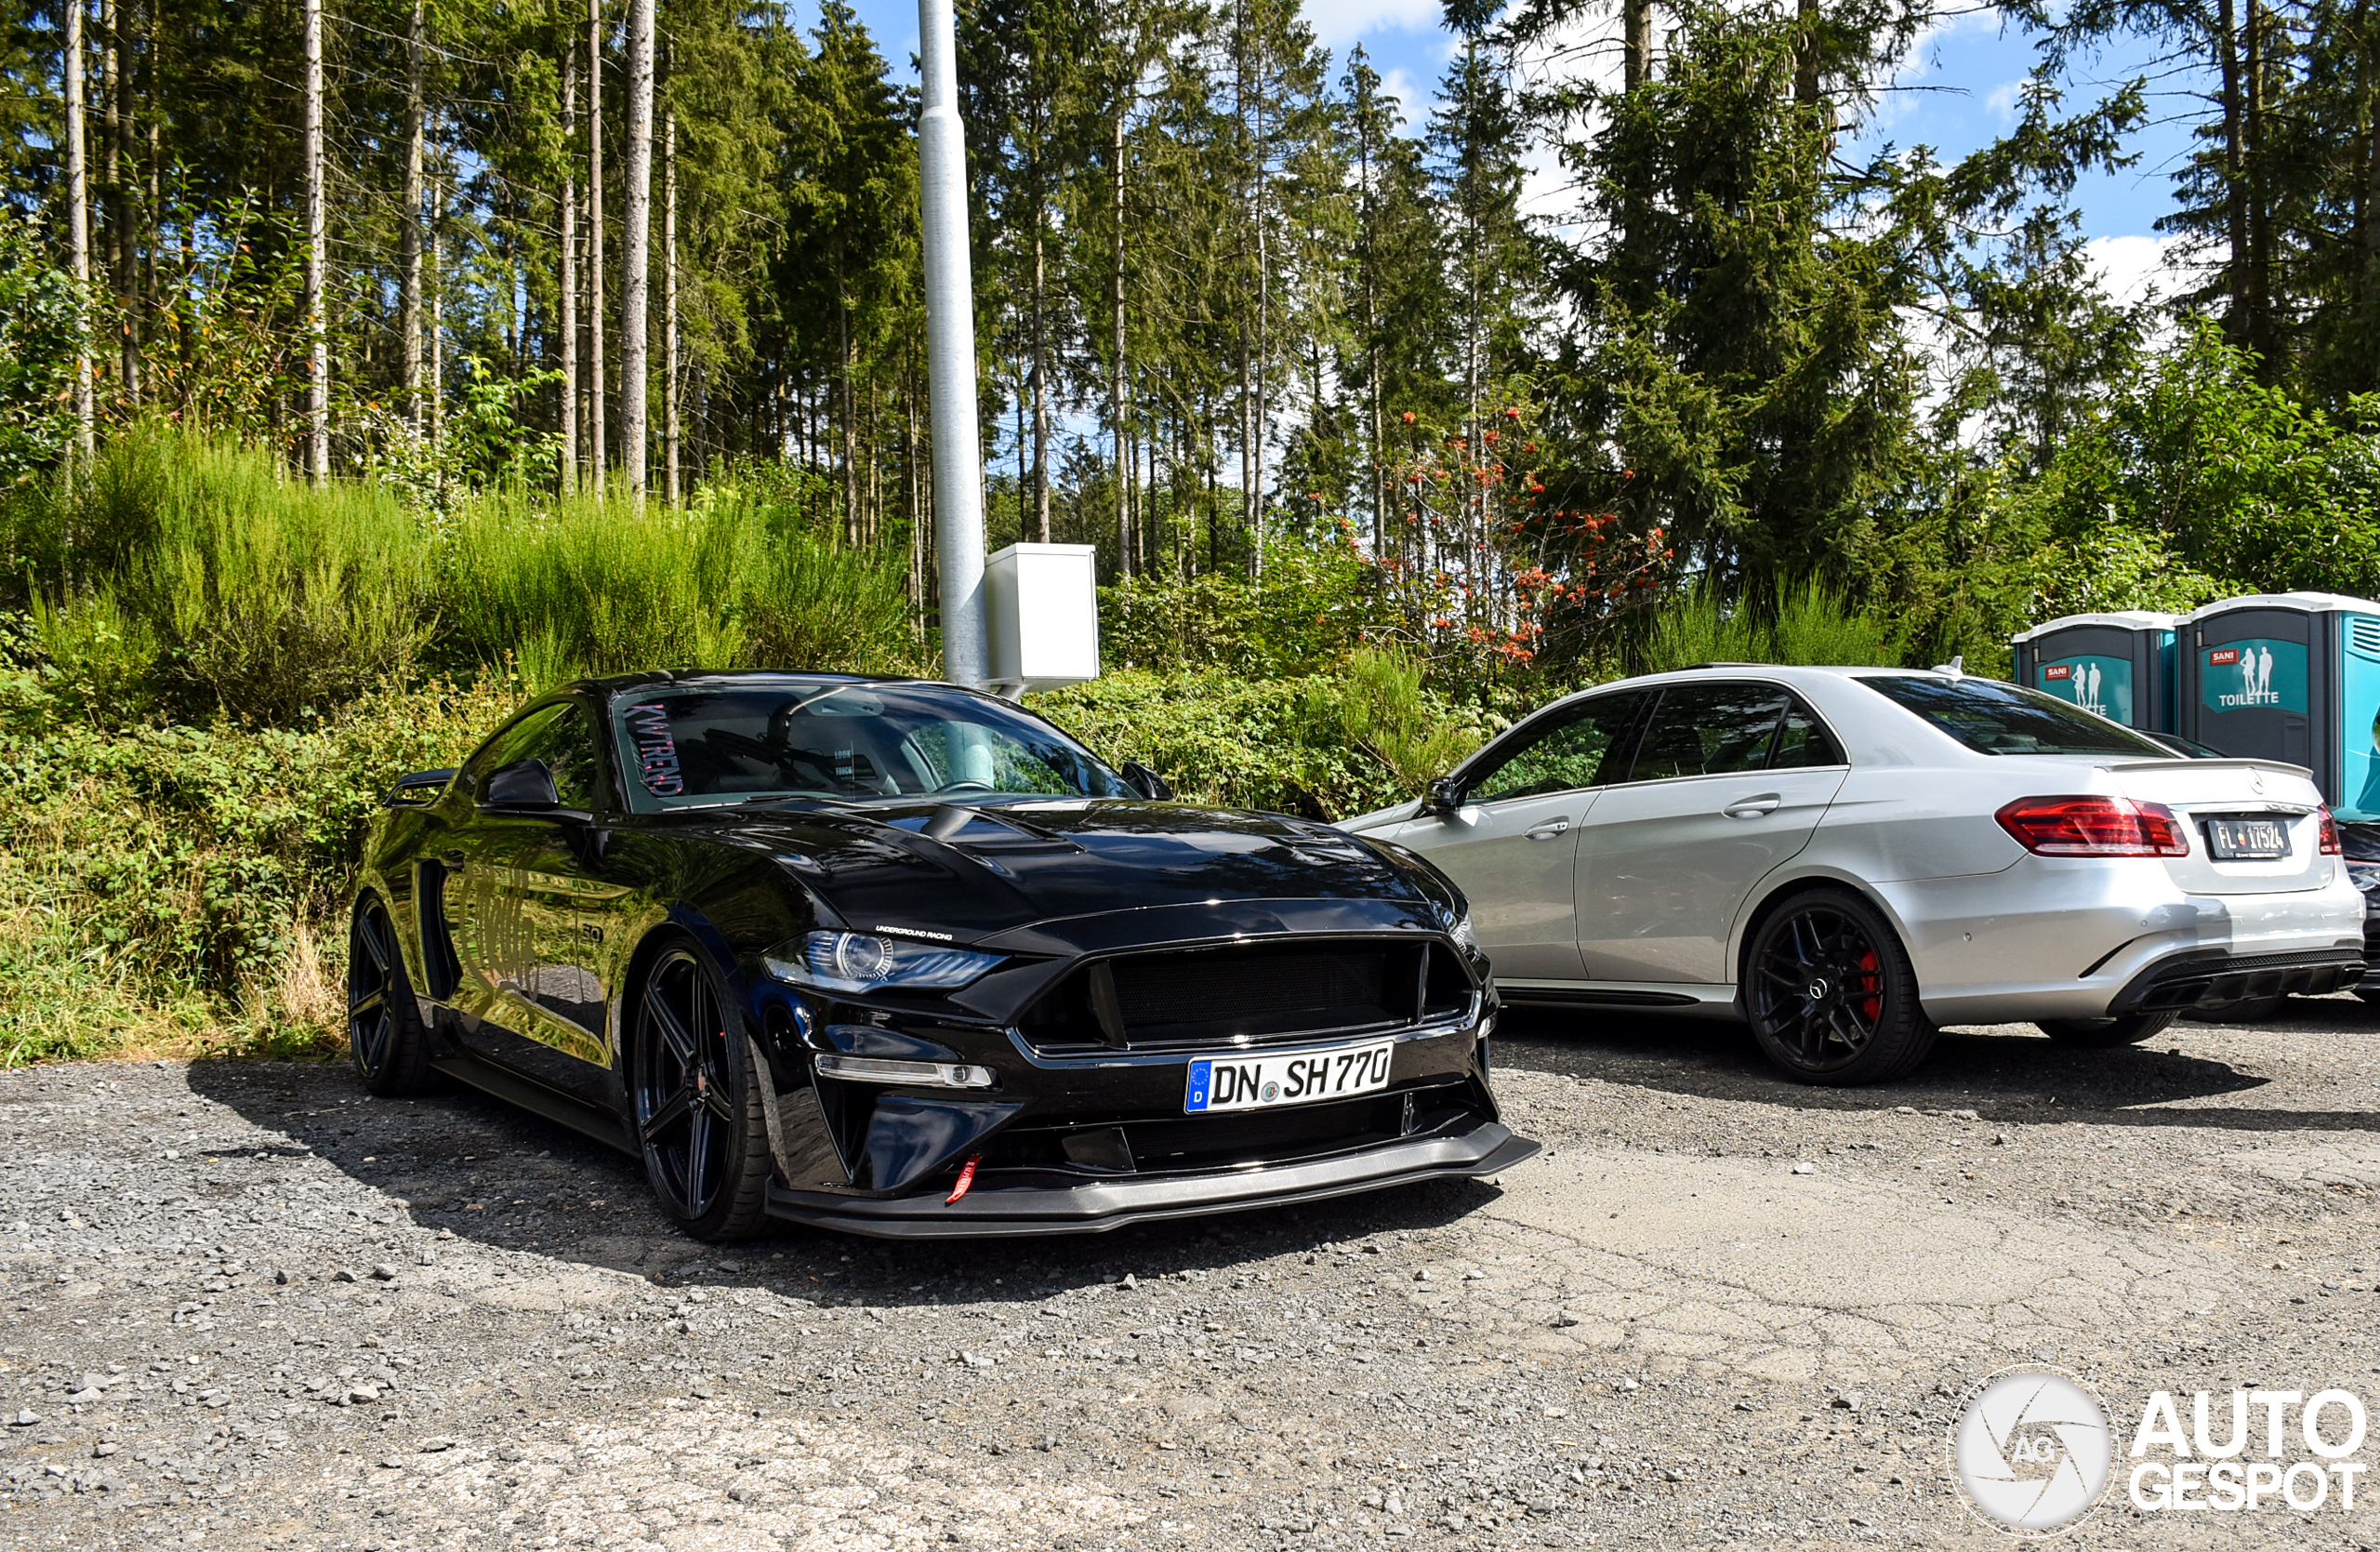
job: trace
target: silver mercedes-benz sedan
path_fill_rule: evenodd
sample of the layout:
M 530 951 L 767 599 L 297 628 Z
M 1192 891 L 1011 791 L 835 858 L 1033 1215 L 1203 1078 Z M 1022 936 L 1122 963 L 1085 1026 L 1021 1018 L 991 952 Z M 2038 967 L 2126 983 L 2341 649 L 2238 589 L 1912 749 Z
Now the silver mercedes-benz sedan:
M 2146 1040 L 2188 1010 L 2239 1012 L 2281 996 L 2351 988 L 2363 972 L 2363 904 L 2344 866 L 2336 829 L 2307 770 L 2273 761 L 2182 758 L 2130 730 L 2034 690 L 1953 672 L 1721 664 L 1612 683 L 1558 701 L 1498 737 L 1418 800 L 1346 821 L 1343 829 L 1420 851 L 1461 886 L 1506 1002 L 1664 1009 L 1742 1018 L 1774 1064 L 1803 1081 L 1846 1084 L 1894 1079 L 1922 1062 L 1939 1025 L 2032 1021 L 2056 1041 L 2103 1047 Z

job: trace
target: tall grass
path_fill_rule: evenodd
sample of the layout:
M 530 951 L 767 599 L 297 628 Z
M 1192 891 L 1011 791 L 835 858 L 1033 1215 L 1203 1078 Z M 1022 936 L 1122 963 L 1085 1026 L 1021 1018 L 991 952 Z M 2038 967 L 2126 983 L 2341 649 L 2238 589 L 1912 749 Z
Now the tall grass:
M 24 493 L 0 512 L 0 554 L 10 579 L 30 579 L 29 614 L 58 689 L 105 722 L 130 722 L 152 710 L 188 718 L 221 711 L 258 724 L 284 725 L 430 670 L 504 670 L 539 690 L 574 675 L 656 668 L 920 669 L 898 560 L 842 550 L 810 531 L 781 492 L 733 484 L 707 491 L 694 511 L 587 497 L 550 506 L 516 491 L 483 493 L 442 521 L 417 514 L 385 484 L 338 480 L 316 488 L 292 477 L 268 451 L 154 422 L 113 437 L 81 481 Z
M 434 537 L 383 487 L 340 481 L 315 489 L 290 478 L 269 454 L 152 421 L 112 438 L 86 484 L 41 492 L 14 510 L 10 548 L 33 564 L 36 622 L 46 653 L 90 698 L 119 704 L 144 683 L 191 710 L 220 708 L 243 718 L 284 723 L 307 708 L 341 704 L 377 683 L 409 674 L 426 643 L 434 576 Z
M 909 658 L 905 573 L 878 556 L 837 548 L 800 528 L 796 514 L 728 486 L 691 512 L 582 497 L 542 511 L 485 497 L 464 508 L 447 558 L 442 633 L 449 648 L 492 665 L 509 656 L 533 689 L 570 677 L 651 669 L 770 667 L 819 670 L 890 670 Z
M 1900 661 L 1901 644 L 1889 620 L 1846 604 L 1814 581 L 1788 592 L 1772 622 L 1760 620 L 1751 611 L 1724 603 L 1711 589 L 1699 590 L 1671 609 L 1655 630 L 1646 656 L 1646 671 L 1664 671 L 1704 662 L 1750 662 L 1797 665 L 1893 666 Z

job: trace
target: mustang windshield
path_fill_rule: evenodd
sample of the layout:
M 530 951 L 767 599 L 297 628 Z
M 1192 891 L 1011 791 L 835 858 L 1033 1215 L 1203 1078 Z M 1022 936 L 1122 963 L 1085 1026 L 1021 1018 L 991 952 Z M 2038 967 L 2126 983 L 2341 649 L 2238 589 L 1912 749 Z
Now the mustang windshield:
M 2000 682 L 1978 679 L 1945 680 L 1906 676 L 1862 677 L 1861 683 L 1922 717 L 1972 749 L 1990 755 L 2110 755 L 2159 759 L 2173 759 L 2173 752 L 2121 725 L 2053 696 Z
M 635 808 L 645 811 L 759 798 L 814 796 L 842 801 L 1000 794 L 1068 797 L 1132 796 L 1120 777 L 1046 723 L 979 696 L 925 686 L 787 680 L 770 683 L 648 688 L 622 696 L 613 703 L 618 748 Z

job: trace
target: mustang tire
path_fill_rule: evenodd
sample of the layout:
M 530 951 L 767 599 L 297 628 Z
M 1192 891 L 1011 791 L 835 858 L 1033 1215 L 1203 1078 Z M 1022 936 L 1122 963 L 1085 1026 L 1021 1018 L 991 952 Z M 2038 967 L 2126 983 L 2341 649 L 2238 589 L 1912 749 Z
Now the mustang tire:
M 1913 1069 L 1928 1055 L 1937 1031 L 1920 1005 L 1914 969 L 1888 922 L 1862 898 L 1844 889 L 1823 889 L 1792 897 L 1760 925 L 1746 951 L 1743 980 L 1745 1015 L 1765 1056 L 1788 1076 L 1808 1084 L 1854 1085 L 1891 1081 Z
M 368 894 L 358 900 L 350 923 L 347 1027 L 352 1060 L 368 1091 L 377 1095 L 392 1096 L 421 1093 L 430 1083 L 430 1040 L 410 985 L 393 923 L 380 899 Z
M 772 1167 L 759 1073 L 748 1041 L 726 1015 L 729 1002 L 707 961 L 691 941 L 679 938 L 667 943 L 643 974 L 635 1002 L 628 1074 L 632 1117 L 653 1187 L 664 1210 L 692 1237 L 715 1242 L 750 1238 L 767 1225 L 765 1192 Z
M 2097 1019 L 2038 1020 L 2037 1027 L 2054 1041 L 2080 1047 L 2108 1048 L 2141 1042 L 2169 1028 L 2179 1015 L 2169 1012 Z

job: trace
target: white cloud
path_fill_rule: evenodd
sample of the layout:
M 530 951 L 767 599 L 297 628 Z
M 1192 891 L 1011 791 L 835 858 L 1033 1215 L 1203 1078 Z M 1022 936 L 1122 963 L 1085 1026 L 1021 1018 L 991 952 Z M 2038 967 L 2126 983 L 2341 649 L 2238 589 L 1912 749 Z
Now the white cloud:
M 2181 261 L 2182 237 L 2135 234 L 2096 238 L 2086 245 L 2085 253 L 2103 288 L 2120 304 L 2134 305 L 2149 299 L 2151 294 L 2168 298 L 2193 282 Z
M 1990 112 L 2003 123 L 2013 123 L 2021 93 L 2028 82 L 2024 77 L 2003 83 L 1990 91 L 1986 98 L 1986 105 Z
M 1307 0 L 1302 9 L 1319 42 L 1338 53 L 1345 45 L 1384 32 L 1435 30 L 1439 26 L 1442 12 L 1439 0 Z

